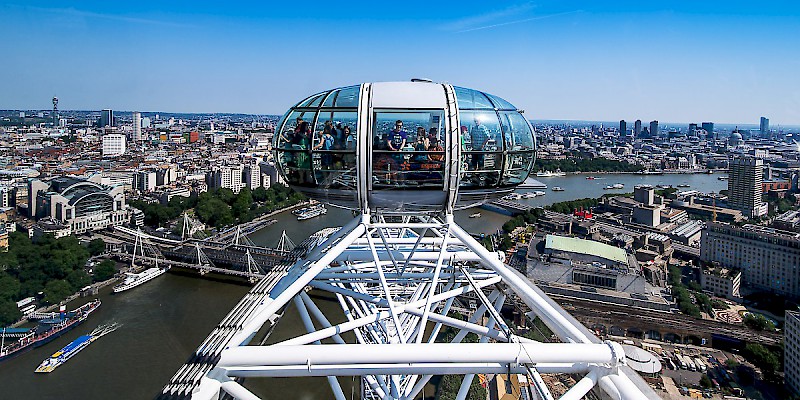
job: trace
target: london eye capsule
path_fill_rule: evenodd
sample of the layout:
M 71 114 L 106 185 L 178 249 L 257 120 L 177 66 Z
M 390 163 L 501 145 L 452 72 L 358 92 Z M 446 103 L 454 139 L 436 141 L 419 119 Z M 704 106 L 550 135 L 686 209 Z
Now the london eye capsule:
M 426 81 L 414 80 L 410 82 L 382 82 L 343 87 L 315 94 L 299 102 L 286 113 L 277 126 L 273 141 L 274 157 L 282 178 L 294 189 L 324 203 L 355 210 L 394 214 L 452 211 L 471 207 L 497 199 L 512 191 L 528 177 L 534 163 L 536 144 L 532 128 L 518 109 L 503 99 L 480 91 Z

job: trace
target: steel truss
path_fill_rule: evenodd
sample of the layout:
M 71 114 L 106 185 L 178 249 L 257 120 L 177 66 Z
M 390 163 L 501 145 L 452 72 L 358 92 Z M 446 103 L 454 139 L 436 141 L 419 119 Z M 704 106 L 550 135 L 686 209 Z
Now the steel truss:
M 503 264 L 502 254 L 488 251 L 447 215 L 442 219 L 426 215 L 402 217 L 393 223 L 381 216 L 362 215 L 327 239 L 286 270 L 262 298 L 250 299 L 248 312 L 234 310 L 201 347 L 195 356 L 214 360 L 186 395 L 194 399 L 218 399 L 223 392 L 236 399 L 259 399 L 240 383 L 242 378 L 326 376 L 336 400 L 346 399 L 337 377 L 361 376 L 363 399 L 414 399 L 433 375 L 455 374 L 464 375 L 457 399 L 465 399 L 474 374 L 526 374 L 537 399 L 553 399 L 540 374 L 567 373 L 583 376 L 560 399 L 580 399 L 597 385 L 613 399 L 658 398 L 626 364 L 622 347 L 612 342 L 601 342 L 522 275 Z M 499 313 L 510 295 L 523 302 L 531 309 L 530 318 L 538 316 L 562 342 L 541 343 L 515 335 Z M 273 323 L 291 303 L 298 311 L 307 333 L 272 345 L 249 345 L 264 325 Z M 334 325 L 306 292 L 310 288 L 328 292 L 336 298 L 347 319 Z M 465 295 L 476 300 L 476 309 L 467 320 L 458 319 L 451 312 Z M 166 386 L 161 398 L 171 398 L 181 390 L 176 386 Z M 448 343 L 440 343 L 445 326 L 455 330 Z M 470 334 L 476 334 L 477 343 L 461 343 Z M 244 317 L 232 324 L 230 318 L 237 311 Z M 258 285 L 248 296 L 265 289 Z

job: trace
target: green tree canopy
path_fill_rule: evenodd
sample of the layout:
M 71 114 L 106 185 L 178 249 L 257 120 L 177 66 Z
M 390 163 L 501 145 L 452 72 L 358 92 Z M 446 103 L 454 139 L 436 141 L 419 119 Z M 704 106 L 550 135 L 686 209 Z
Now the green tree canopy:
M 14 301 L 6 299 L 0 299 L 0 326 L 5 326 L 15 322 L 20 319 L 22 315 Z
M 44 290 L 44 302 L 51 304 L 56 304 L 60 302 L 65 299 L 73 293 L 72 289 L 69 283 L 65 280 L 54 280 L 47 283 Z
M 91 256 L 96 256 L 102 254 L 105 250 L 105 243 L 101 238 L 97 238 L 91 240 L 88 245 L 87 248 Z
M 113 261 L 109 260 L 104 260 L 95 267 L 94 272 L 94 280 L 98 282 L 107 280 L 113 277 L 116 272 L 115 265 Z

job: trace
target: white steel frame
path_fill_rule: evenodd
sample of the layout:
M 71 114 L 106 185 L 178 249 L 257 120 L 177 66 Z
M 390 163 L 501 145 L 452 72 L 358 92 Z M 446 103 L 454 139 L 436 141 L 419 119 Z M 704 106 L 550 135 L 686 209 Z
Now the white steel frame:
M 433 375 L 465 374 L 457 399 L 465 399 L 475 373 L 507 374 L 518 373 L 528 375 L 536 399 L 553 399 L 540 374 L 552 373 L 579 374 L 583 376 L 560 399 L 579 399 L 597 385 L 612 399 L 658 398 L 641 379 L 627 367 L 621 346 L 613 342 L 601 342 L 523 276 L 503 263 L 502 253 L 491 253 L 454 222 L 451 213 L 441 219 L 428 215 L 400 217 L 403 222 L 388 222 L 384 217 L 362 214 L 308 253 L 288 269 L 269 292 L 253 302 L 254 307 L 237 329 L 215 340 L 224 341 L 215 366 L 207 370 L 189 395 L 194 399 L 218 399 L 223 392 L 236 399 L 250 400 L 259 398 L 242 385 L 239 378 L 326 376 L 336 400 L 346 399 L 337 376 L 361 376 L 363 399 L 414 399 Z M 498 313 L 508 297 L 513 295 L 532 309 L 530 317 L 538 316 L 563 343 L 541 343 L 515 335 Z M 289 303 L 297 308 L 307 333 L 272 345 L 249 345 L 257 333 L 267 322 L 274 322 Z M 334 294 L 346 317 L 346 322 L 333 325 L 306 292 L 308 287 Z M 476 297 L 478 308 L 466 322 L 448 315 L 460 295 Z M 459 331 L 449 344 L 435 342 L 444 325 Z M 461 343 L 468 333 L 478 334 L 478 343 Z M 357 342 L 347 344 L 341 334 L 351 331 Z M 213 332 L 196 354 L 203 354 L 204 346 L 212 342 Z

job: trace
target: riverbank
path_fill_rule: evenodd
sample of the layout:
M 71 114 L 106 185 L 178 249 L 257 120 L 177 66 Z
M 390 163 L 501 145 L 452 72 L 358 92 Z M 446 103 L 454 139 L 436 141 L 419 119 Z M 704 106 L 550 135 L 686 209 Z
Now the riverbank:
M 90 285 L 88 289 L 83 289 L 71 295 L 59 303 L 35 309 L 33 313 L 45 313 L 52 312 L 58 309 L 61 305 L 65 305 L 81 297 L 89 297 L 96 296 L 101 289 L 114 283 L 118 280 L 118 276 L 115 276 L 107 280 L 100 282 L 96 282 Z M 10 327 L 19 327 L 30 322 L 29 320 L 24 317 L 22 319 L 8 326 Z M 92 293 L 85 295 L 83 293 Z
M 712 174 L 727 173 L 728 169 L 703 169 L 699 170 L 669 170 L 645 172 L 631 172 L 609 171 L 578 171 L 565 173 L 568 175 L 630 175 L 653 176 L 669 174 L 706 174 L 711 175 L 707 172 L 712 170 Z M 546 177 L 537 177 L 540 178 L 548 178 Z

